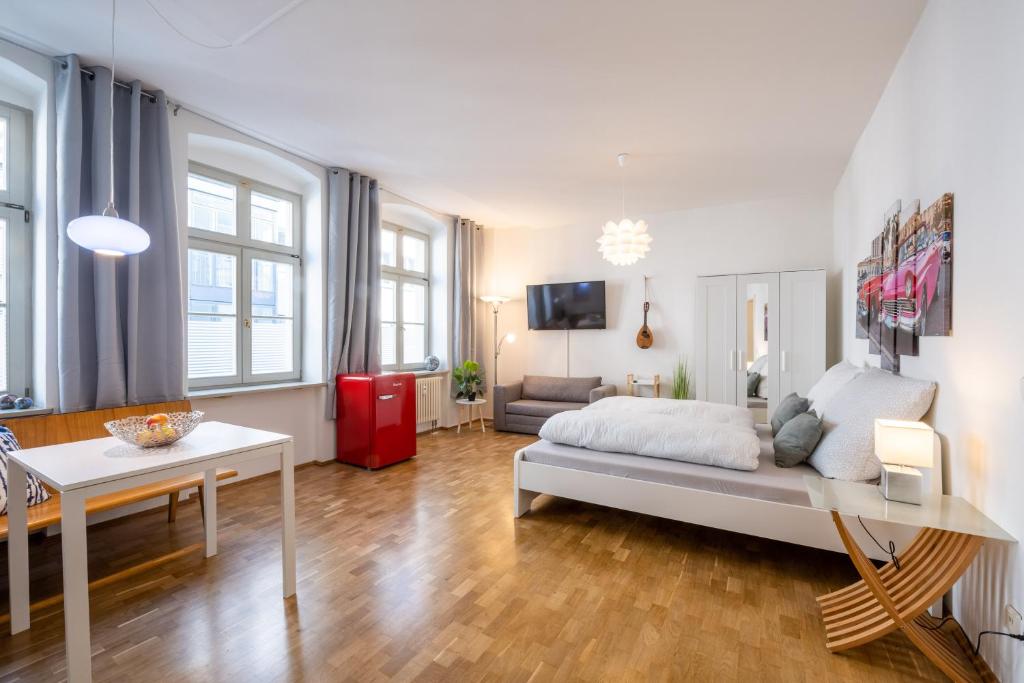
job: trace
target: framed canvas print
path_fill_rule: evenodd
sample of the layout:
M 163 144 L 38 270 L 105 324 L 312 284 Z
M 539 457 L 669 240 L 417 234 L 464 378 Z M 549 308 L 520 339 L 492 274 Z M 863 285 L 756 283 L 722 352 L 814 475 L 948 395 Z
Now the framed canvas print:
M 901 207 L 901 224 L 897 235 L 895 273 L 895 296 L 896 306 L 893 314 L 895 318 L 895 349 L 897 354 L 914 356 L 918 355 L 917 317 L 916 306 L 917 298 L 916 277 L 917 255 L 917 233 L 920 221 L 919 200 L 914 200 Z
M 865 295 L 867 319 L 867 325 L 869 344 L 869 354 L 880 354 L 880 320 L 882 279 L 882 234 L 873 238 L 871 256 L 868 260 L 871 264 L 871 276 L 865 284 Z
M 898 199 L 885 214 L 881 239 L 881 304 L 879 314 L 879 344 L 884 366 L 887 359 L 890 366 L 896 366 L 896 332 L 898 316 L 898 298 L 896 289 L 897 271 L 896 267 L 901 203 Z
M 916 324 L 918 336 L 948 336 L 952 330 L 953 206 L 953 193 L 946 193 L 921 213 L 917 239 L 916 280 Z
M 865 259 L 857 263 L 856 272 L 856 298 L 857 298 L 855 310 L 855 337 L 859 339 L 868 339 L 868 310 L 866 297 L 865 284 L 868 278 L 870 263 L 870 259 Z

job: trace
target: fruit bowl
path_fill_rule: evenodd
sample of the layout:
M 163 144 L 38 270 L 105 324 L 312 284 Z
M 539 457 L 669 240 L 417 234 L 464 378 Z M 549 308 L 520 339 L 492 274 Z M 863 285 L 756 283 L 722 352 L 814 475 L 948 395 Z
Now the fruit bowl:
M 130 445 L 142 448 L 150 448 L 170 445 L 192 432 L 201 421 L 204 415 L 203 411 L 193 411 L 145 416 L 134 416 L 111 421 L 104 423 L 105 428 L 114 436 Z

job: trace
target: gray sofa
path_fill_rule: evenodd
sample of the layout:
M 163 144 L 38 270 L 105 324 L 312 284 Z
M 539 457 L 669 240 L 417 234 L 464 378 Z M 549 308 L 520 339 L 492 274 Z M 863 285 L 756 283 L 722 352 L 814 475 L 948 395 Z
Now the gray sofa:
M 602 385 L 600 377 L 572 378 L 526 375 L 522 381 L 511 384 L 497 385 L 493 388 L 493 407 L 495 430 L 536 434 L 547 419 L 557 413 L 581 408 L 602 398 L 616 395 L 615 385 Z

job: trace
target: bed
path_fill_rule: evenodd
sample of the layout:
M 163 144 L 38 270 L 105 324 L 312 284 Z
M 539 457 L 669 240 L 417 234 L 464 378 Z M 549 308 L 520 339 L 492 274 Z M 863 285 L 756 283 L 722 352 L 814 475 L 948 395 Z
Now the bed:
M 818 471 L 806 464 L 780 469 L 774 463 L 771 429 L 767 424 L 755 426 L 761 446 L 758 468 L 750 472 L 647 456 L 600 451 L 540 440 L 514 452 L 514 515 L 518 518 L 529 512 L 533 499 L 544 494 L 735 532 L 827 550 L 846 553 L 828 512 L 811 507 L 805 478 L 822 478 Z M 875 521 L 869 527 L 878 539 L 893 540 L 900 549 L 910 542 L 917 529 Z M 941 445 L 936 435 L 933 448 L 934 468 L 924 471 L 925 492 L 941 493 Z M 853 534 L 872 559 L 887 560 L 888 556 L 856 524 Z

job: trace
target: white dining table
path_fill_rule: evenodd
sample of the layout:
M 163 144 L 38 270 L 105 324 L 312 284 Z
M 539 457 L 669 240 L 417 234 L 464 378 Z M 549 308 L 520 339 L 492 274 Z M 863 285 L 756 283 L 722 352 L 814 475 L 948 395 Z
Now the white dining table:
M 217 469 L 272 456 L 280 459 L 281 478 L 283 597 L 294 596 L 296 589 L 294 474 L 294 437 L 220 422 L 203 422 L 187 437 L 167 447 L 140 449 L 111 437 L 19 450 L 9 453 L 8 474 L 9 563 L 11 634 L 19 633 L 30 628 L 29 569 L 26 494 L 26 472 L 31 472 L 60 494 L 66 655 L 68 683 L 91 681 L 91 661 L 85 505 L 87 498 L 199 472 L 204 472 L 205 552 L 207 558 L 217 554 L 217 513 L 216 509 Z

